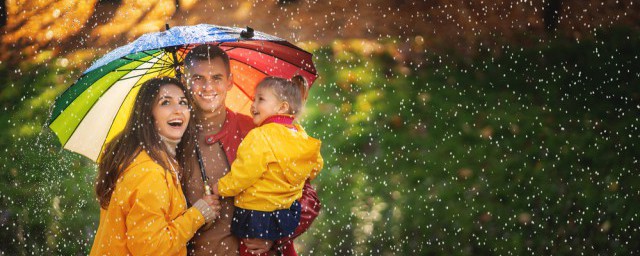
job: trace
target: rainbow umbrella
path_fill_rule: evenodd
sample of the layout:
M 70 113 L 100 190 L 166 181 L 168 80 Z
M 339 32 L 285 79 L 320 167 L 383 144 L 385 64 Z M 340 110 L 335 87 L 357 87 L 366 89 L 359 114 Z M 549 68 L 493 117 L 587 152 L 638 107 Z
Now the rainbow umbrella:
M 237 112 L 248 113 L 257 83 L 266 76 L 276 76 L 290 78 L 295 75 L 303 75 L 311 84 L 318 77 L 312 59 L 312 54 L 280 38 L 259 32 L 247 27 L 247 29 L 200 24 L 193 26 L 179 26 L 160 32 L 146 34 L 126 45 L 118 48 L 99 59 L 81 75 L 79 79 L 57 98 L 53 106 L 48 125 L 58 138 L 64 148 L 81 154 L 95 161 L 99 158 L 105 144 L 122 131 L 129 116 L 140 85 L 148 79 L 160 76 L 179 76 L 182 72 L 182 61 L 191 48 L 201 44 L 214 44 L 220 46 L 230 57 L 231 71 L 234 78 L 234 87 L 227 95 L 227 106 Z

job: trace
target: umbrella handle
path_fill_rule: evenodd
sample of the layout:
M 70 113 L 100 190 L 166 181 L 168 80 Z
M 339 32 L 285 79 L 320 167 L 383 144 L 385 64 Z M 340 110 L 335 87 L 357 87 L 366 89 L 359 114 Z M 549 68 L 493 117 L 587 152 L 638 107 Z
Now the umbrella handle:
M 195 146 L 196 153 L 198 160 L 199 166 L 201 173 L 202 180 L 204 185 L 204 191 L 205 195 L 210 195 L 212 194 L 210 186 L 208 184 L 208 178 L 206 175 L 204 164 L 202 158 L 201 152 L 199 148 L 199 144 L 200 143 L 196 142 L 196 148 Z

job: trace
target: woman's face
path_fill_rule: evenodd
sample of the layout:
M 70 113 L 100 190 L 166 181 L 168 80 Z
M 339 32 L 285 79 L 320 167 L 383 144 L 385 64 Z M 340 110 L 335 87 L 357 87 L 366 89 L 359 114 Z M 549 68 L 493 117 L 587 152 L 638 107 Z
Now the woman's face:
M 171 84 L 165 84 L 160 87 L 160 90 L 152 109 L 152 114 L 159 134 L 171 140 L 177 140 L 181 139 L 187 127 L 190 117 L 190 111 L 187 99 L 184 93 L 177 85 Z

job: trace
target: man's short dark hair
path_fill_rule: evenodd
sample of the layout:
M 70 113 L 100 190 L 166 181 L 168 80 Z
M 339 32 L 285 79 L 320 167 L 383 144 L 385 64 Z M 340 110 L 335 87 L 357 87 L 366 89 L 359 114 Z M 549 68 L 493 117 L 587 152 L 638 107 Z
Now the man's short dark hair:
M 207 61 L 212 60 L 216 58 L 221 58 L 229 75 L 230 73 L 230 64 L 229 57 L 225 51 L 216 45 L 207 44 L 203 44 L 195 47 L 188 52 L 184 60 L 185 68 L 187 68 L 193 65 L 195 61 Z

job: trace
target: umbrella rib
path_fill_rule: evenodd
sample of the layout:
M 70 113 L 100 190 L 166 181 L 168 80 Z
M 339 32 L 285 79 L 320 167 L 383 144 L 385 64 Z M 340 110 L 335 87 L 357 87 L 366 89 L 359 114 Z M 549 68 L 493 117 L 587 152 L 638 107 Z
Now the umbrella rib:
M 235 81 L 234 84 L 236 84 L 236 88 L 237 88 L 243 93 L 249 97 L 252 102 L 254 100 L 253 97 L 254 96 L 249 96 L 249 94 L 240 86 Z
M 283 43 L 279 41 L 263 41 L 266 42 L 273 43 L 281 46 L 286 47 L 290 49 L 293 49 L 306 55 L 312 56 L 314 55 L 294 45 L 288 45 Z M 236 47 L 253 50 L 252 48 L 249 48 L 243 45 L 244 44 L 240 44 L 232 47 Z M 236 43 L 242 43 L 240 42 L 233 42 Z M 263 53 L 268 54 L 265 52 L 260 52 Z
M 169 76 L 169 75 L 171 71 L 170 67 L 169 69 L 164 69 L 157 71 L 159 72 L 159 76 Z
M 267 73 L 250 65 L 235 58 L 230 57 L 230 59 L 235 60 L 245 65 L 246 65 L 263 74 L 266 76 L 274 76 L 272 75 Z M 317 74 L 313 74 L 313 73 L 303 69 L 300 69 L 310 74 L 317 76 Z
M 156 67 L 142 68 L 123 69 L 117 69 L 113 71 L 117 72 L 129 72 L 139 70 L 147 70 L 164 69 L 170 69 L 163 65 L 163 66 Z
M 122 59 L 123 59 L 134 62 L 146 63 L 149 61 L 144 61 L 136 59 L 132 59 L 127 57 L 122 57 Z M 158 58 L 157 58 L 160 63 L 160 61 L 164 62 L 164 60 L 162 60 Z
M 157 61 L 156 63 L 161 62 L 159 63 L 166 64 L 164 63 L 170 64 L 168 61 L 164 60 L 160 57 L 159 56 L 163 54 L 154 55 L 150 54 L 146 51 L 145 51 L 140 52 L 150 57 L 152 57 L 152 59 L 145 61 L 140 60 L 138 59 L 134 59 L 126 57 L 122 57 L 122 59 L 128 60 L 134 62 L 146 63 L 154 59 L 158 60 Z
M 142 74 L 137 75 L 124 78 L 121 78 L 120 81 L 129 79 L 134 78 L 136 78 L 144 76 L 149 74 L 158 73 L 163 71 L 163 69 L 159 69 L 154 71 L 148 72 L 146 72 Z
M 55 106 L 58 102 L 59 99 L 63 97 L 66 93 L 70 91 L 73 86 L 81 79 L 87 75 L 84 72 L 77 80 L 63 91 L 60 95 L 56 96 L 55 100 L 54 101 L 53 106 L 50 110 L 48 120 L 47 120 L 49 128 L 51 128 L 50 125 L 68 108 L 70 104 L 69 104 L 61 110 L 58 114 L 55 119 L 51 119 L 52 117 Z
M 266 76 L 273 76 L 269 74 L 252 66 L 249 64 L 243 62 L 234 58 L 232 58 L 230 57 L 231 60 L 235 60 L 239 62 L 252 68 L 252 69 L 257 71 L 265 75 Z
M 160 55 L 164 56 L 166 54 L 166 50 L 163 49 L 163 52 L 164 50 L 165 54 L 160 54 L 157 56 L 155 56 L 151 54 L 146 51 L 142 51 L 142 53 L 149 56 L 150 57 L 155 58 L 159 61 L 155 62 L 157 63 L 159 62 L 163 64 L 167 64 L 171 65 L 172 63 L 170 61 L 164 60 L 160 57 L 158 56 Z
M 295 47 L 296 48 L 302 52 L 307 54 L 311 56 L 313 56 L 313 54 L 297 46 L 296 45 L 289 42 L 285 40 L 286 41 L 269 41 L 267 42 L 272 42 L 276 44 L 291 48 Z
M 312 72 L 307 70 L 303 67 L 297 65 L 289 61 L 283 59 L 271 54 L 264 52 L 257 51 L 253 49 L 245 47 L 239 46 L 235 46 L 230 49 L 226 51 L 229 51 L 237 48 L 250 50 L 258 53 L 267 55 L 272 57 L 290 64 L 303 70 L 309 73 L 313 74 L 317 76 L 317 74 L 315 74 Z M 240 60 L 236 59 L 235 60 L 239 61 L 248 65 L 250 65 Z
M 188 52 L 186 50 L 184 51 L 182 52 L 184 53 L 177 55 L 180 56 L 183 61 L 186 56 Z M 187 44 L 182 48 L 186 49 L 190 49 L 189 48 L 191 44 Z

